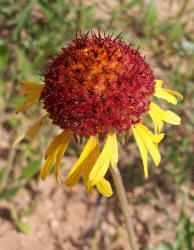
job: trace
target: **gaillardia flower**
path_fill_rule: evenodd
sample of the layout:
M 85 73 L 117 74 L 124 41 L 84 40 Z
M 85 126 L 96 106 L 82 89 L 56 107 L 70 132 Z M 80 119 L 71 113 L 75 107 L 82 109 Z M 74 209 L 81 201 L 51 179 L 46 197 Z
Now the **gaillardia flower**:
M 25 102 L 17 108 L 16 113 L 26 109 L 37 102 L 42 102 L 46 114 L 42 117 L 21 137 L 17 141 L 21 140 L 24 136 L 31 136 L 31 142 L 39 130 L 46 119 L 50 118 L 54 124 L 60 127 L 62 131 L 50 144 L 45 153 L 45 161 L 42 167 L 40 176 L 44 181 L 53 165 L 54 165 L 54 174 L 57 182 L 59 183 L 59 170 L 63 156 L 72 136 L 72 135 L 89 137 L 84 149 L 80 157 L 71 170 L 65 181 L 66 185 L 71 188 L 76 185 L 82 175 L 87 193 L 92 194 L 95 184 L 100 193 L 106 196 L 112 196 L 112 189 L 109 182 L 104 178 L 110 164 L 114 167 L 118 161 L 118 151 L 116 133 L 123 134 L 131 129 L 135 138 L 141 154 L 143 162 L 145 177 L 148 178 L 147 155 L 148 150 L 156 166 L 160 163 L 161 157 L 158 148 L 158 143 L 163 139 L 164 135 L 160 133 L 164 122 L 170 123 L 176 125 L 180 124 L 181 119 L 174 113 L 168 110 L 164 111 L 158 105 L 151 101 L 152 96 L 164 99 L 173 104 L 177 103 L 176 97 L 183 98 L 179 93 L 162 87 L 163 81 L 155 79 L 151 68 L 139 52 L 123 41 L 120 36 L 113 38 L 113 35 L 101 35 L 99 30 L 97 35 L 92 31 L 84 35 L 81 34 L 70 44 L 63 48 L 61 53 L 52 60 L 44 77 L 44 84 L 20 81 L 20 83 L 25 90 L 24 95 L 28 97 Z M 155 130 L 153 134 L 146 126 L 141 123 L 141 117 L 148 112 L 153 122 Z M 99 138 L 104 138 L 104 146 L 101 153 L 99 147 L 100 142 Z

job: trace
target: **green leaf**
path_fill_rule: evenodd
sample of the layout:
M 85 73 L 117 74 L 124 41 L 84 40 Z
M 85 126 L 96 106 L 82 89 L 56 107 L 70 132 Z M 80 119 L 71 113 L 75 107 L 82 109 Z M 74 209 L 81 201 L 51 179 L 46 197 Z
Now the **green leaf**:
M 32 162 L 25 168 L 24 168 L 20 177 L 20 180 L 30 178 L 35 175 L 40 171 L 40 164 L 41 164 L 40 160 L 37 160 Z
M 20 188 L 20 186 L 17 187 L 4 189 L 6 190 L 4 191 L 0 194 L 0 199 L 8 199 L 15 195 L 16 195 L 16 194 Z
M 30 16 L 31 18 L 31 11 L 33 7 L 37 1 L 38 0 L 33 0 L 29 1 L 27 6 L 21 11 L 19 13 L 17 17 L 18 21 L 18 23 L 15 29 L 13 36 L 14 41 L 18 42 L 20 39 L 20 35 L 22 30 L 31 19 Z
M 173 248 L 169 242 L 163 241 L 165 242 L 162 242 L 161 246 L 160 244 L 161 248 L 161 249 L 168 250 L 173 250 Z
M 62 0 L 57 0 L 57 5 L 59 9 L 62 9 L 64 6 L 64 1 Z
M 114 8 L 111 13 L 109 23 L 109 28 L 112 27 L 113 23 L 117 20 L 119 13 L 119 9 L 118 8 Z
M 155 2 L 154 0 L 151 0 L 149 5 L 148 6 L 148 7 L 145 19 L 146 24 L 149 25 L 154 26 L 156 24 L 157 20 L 157 11 L 156 7 Z
M 0 185 L 2 183 L 5 173 L 6 168 L 4 168 L 0 170 Z
M 175 25 L 172 29 L 170 34 L 169 35 L 169 39 L 172 41 L 176 39 L 183 33 L 184 29 L 184 25 L 179 23 Z
M 90 5 L 88 6 L 87 6 L 82 9 L 82 13 L 83 17 L 82 18 L 82 25 L 84 29 L 86 29 L 90 28 L 93 22 L 93 18 L 95 15 L 95 7 L 94 5 Z
M 18 65 L 19 71 L 21 75 L 20 76 L 21 78 L 28 79 L 29 77 L 32 73 L 34 68 L 33 69 L 33 64 L 29 61 L 28 56 L 27 56 L 25 51 L 23 49 L 19 48 L 16 49 Z
M 185 225 L 184 227 L 186 232 L 186 236 L 185 236 L 188 248 L 188 249 L 192 249 L 192 243 L 194 236 L 194 224 L 188 219 L 186 219 Z
M 54 11 L 53 13 L 52 8 L 51 3 L 50 5 L 48 1 L 38 0 L 40 6 L 42 10 L 49 19 L 54 19 Z
M 185 234 L 183 230 L 181 229 L 179 229 L 176 233 L 176 238 L 173 244 L 173 249 L 178 249 L 176 250 L 182 249 L 180 250 L 185 249 L 187 248 L 185 248 L 186 244 L 185 239 Z
M 14 117 L 12 113 L 8 118 L 7 123 L 6 121 L 6 126 L 11 129 L 17 127 L 20 123 L 20 119 L 18 117 Z
M 22 232 L 27 233 L 34 231 L 33 230 L 31 226 L 27 223 L 22 221 L 19 221 L 16 225 L 16 226 L 18 229 L 19 230 Z
M 3 72 L 7 64 L 8 60 L 9 53 L 8 50 L 8 44 L 6 40 L 0 40 L 0 72 Z

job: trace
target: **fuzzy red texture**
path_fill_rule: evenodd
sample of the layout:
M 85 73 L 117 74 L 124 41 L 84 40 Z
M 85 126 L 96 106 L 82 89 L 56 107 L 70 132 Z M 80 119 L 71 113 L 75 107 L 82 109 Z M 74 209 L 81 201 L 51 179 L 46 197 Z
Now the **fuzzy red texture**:
M 154 93 L 155 79 L 151 68 L 137 50 L 133 50 L 131 46 L 122 41 L 120 36 L 114 39 L 112 35 L 101 35 L 100 30 L 97 34 L 91 31 L 89 37 L 89 34 L 77 36 L 73 43 L 62 49 L 62 53 L 57 56 L 50 64 L 44 79 L 45 83 L 41 96 L 41 100 L 44 104 L 44 107 L 47 111 L 54 124 L 58 125 L 63 129 L 67 129 L 78 135 L 95 135 L 101 132 L 107 132 L 114 128 L 120 133 L 130 129 L 131 125 L 140 122 L 141 115 L 149 111 L 150 98 Z

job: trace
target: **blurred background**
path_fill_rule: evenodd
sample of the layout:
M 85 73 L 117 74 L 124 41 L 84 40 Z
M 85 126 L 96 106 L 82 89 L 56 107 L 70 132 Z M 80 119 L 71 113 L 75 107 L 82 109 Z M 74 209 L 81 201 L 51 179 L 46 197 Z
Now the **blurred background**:
M 53 175 L 49 176 L 45 182 L 40 181 L 39 174 L 44 151 L 51 140 L 59 130 L 47 123 L 38 135 L 29 151 L 25 153 L 28 138 L 23 140 L 16 148 L 12 147 L 13 141 L 35 121 L 40 117 L 41 112 L 40 105 L 31 108 L 16 116 L 14 112 L 15 108 L 24 101 L 18 79 L 41 82 L 51 55 L 60 53 L 60 49 L 74 38 L 76 30 L 88 31 L 91 27 L 94 31 L 99 27 L 103 31 L 117 35 L 122 31 L 124 41 L 133 43 L 135 49 L 139 46 L 141 52 L 154 70 L 156 78 L 164 80 L 165 86 L 183 94 L 184 98 L 176 107 L 169 103 L 168 108 L 174 111 L 181 116 L 182 122 L 180 126 L 166 125 L 165 130 L 166 136 L 160 146 L 162 160 L 158 168 L 154 167 L 153 162 L 149 159 L 150 177 L 145 181 L 139 152 L 132 136 L 129 137 L 129 143 L 127 147 L 121 139 L 120 144 L 120 159 L 119 166 L 121 170 L 131 209 L 134 227 L 140 249 L 159 250 L 194 250 L 193 240 L 194 236 L 194 174 L 194 151 L 194 117 L 191 113 L 194 107 L 194 4 L 193 0 L 49 0 L 0 0 L 0 249 L 5 250 L 58 250 L 91 249 L 122 250 L 129 249 L 123 220 L 116 196 L 106 199 L 96 192 L 92 197 L 88 196 L 81 182 L 72 190 L 56 184 Z M 61 175 L 66 176 L 83 146 L 72 142 L 64 157 Z M 165 109 L 166 102 L 162 102 Z

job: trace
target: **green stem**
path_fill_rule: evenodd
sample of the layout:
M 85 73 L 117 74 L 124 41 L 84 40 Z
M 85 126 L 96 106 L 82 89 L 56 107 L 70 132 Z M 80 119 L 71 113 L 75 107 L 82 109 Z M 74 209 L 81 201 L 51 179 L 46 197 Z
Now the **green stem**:
M 111 174 L 116 188 L 116 190 L 120 204 L 126 226 L 126 230 L 127 229 L 129 243 L 131 247 L 131 250 L 136 250 L 138 249 L 135 242 L 134 231 L 132 225 L 131 218 L 129 212 L 128 204 L 125 191 L 122 180 L 119 170 L 117 166 L 113 167 L 110 167 Z

